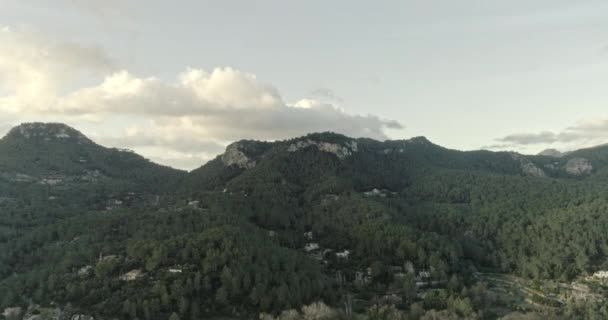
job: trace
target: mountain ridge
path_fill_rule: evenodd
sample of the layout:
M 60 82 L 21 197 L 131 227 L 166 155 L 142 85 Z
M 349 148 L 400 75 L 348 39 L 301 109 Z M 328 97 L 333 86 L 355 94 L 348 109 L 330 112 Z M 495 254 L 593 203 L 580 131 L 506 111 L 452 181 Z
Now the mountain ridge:
M 386 146 L 381 150 L 387 154 L 393 152 L 404 152 L 407 146 L 417 146 L 428 151 L 433 149 L 458 153 L 463 155 L 484 154 L 490 154 L 499 155 L 510 154 L 519 159 L 524 158 L 528 159 L 535 163 L 539 162 L 546 167 L 547 161 L 537 161 L 543 157 L 570 159 L 580 154 L 587 155 L 597 152 L 604 153 L 604 149 L 608 149 L 605 144 L 571 151 L 566 153 L 556 153 L 557 150 L 549 149 L 542 152 L 537 155 L 528 155 L 515 152 L 479 150 L 464 151 L 446 148 L 432 142 L 423 136 L 417 136 L 409 139 L 387 140 L 381 141 L 368 138 L 351 138 L 341 134 L 328 131 L 308 134 L 303 136 L 273 141 L 250 140 L 244 139 L 230 143 L 226 148 L 225 152 L 216 157 L 225 158 L 230 165 L 239 161 L 240 155 L 230 160 L 234 153 L 238 151 L 245 155 L 256 157 L 260 156 L 274 146 L 285 144 L 291 144 L 306 140 L 332 144 L 349 141 L 356 142 L 366 142 Z M 85 143 L 97 145 L 96 143 L 78 130 L 63 123 L 30 122 L 21 124 L 11 128 L 5 136 L 0 138 L 0 142 L 19 139 L 44 141 L 45 142 L 61 141 L 66 143 L 75 142 L 80 144 Z M 239 166 L 250 166 L 242 158 Z M 199 169 L 206 164 L 202 164 L 191 171 Z M 122 151 L 129 151 L 124 149 L 107 148 Z
M 220 175 L 234 176 L 240 174 L 239 170 L 252 168 L 269 154 L 280 152 L 294 153 L 312 146 L 322 152 L 333 154 L 344 161 L 347 157 L 363 158 L 363 154 L 376 154 L 381 156 L 376 160 L 406 161 L 414 166 L 423 167 L 433 166 L 449 169 L 481 170 L 501 174 L 524 175 L 542 178 L 577 178 L 589 176 L 608 165 L 608 148 L 600 146 L 572 151 L 557 157 L 545 155 L 526 155 L 514 152 L 495 152 L 484 150 L 463 151 L 446 148 L 433 143 L 423 136 L 414 137 L 409 139 L 380 141 L 367 138 L 352 138 L 333 132 L 322 132 L 289 139 L 273 141 L 241 140 L 233 142 L 226 147 L 225 152 L 189 172 L 187 176 L 199 176 L 200 179 Z M 0 141 L 0 148 L 12 145 L 14 150 L 21 144 L 27 145 L 36 144 L 40 149 L 51 144 L 59 143 L 59 147 L 55 149 L 55 153 L 74 143 L 85 149 L 104 150 L 100 153 L 113 153 L 121 158 L 130 158 L 141 165 L 147 161 L 146 167 L 158 165 L 134 153 L 125 150 L 100 146 L 76 129 L 61 123 L 47 123 L 35 122 L 22 124 L 11 129 Z M 186 177 L 187 183 L 206 185 L 207 181 L 192 182 L 198 178 Z M 81 157 L 70 161 L 88 161 Z M 218 162 L 222 164 L 230 169 L 217 167 Z M 206 167 L 213 167 L 213 170 L 206 170 Z M 5 152 L 9 157 L 11 152 Z M 214 173 L 203 173 L 207 171 Z

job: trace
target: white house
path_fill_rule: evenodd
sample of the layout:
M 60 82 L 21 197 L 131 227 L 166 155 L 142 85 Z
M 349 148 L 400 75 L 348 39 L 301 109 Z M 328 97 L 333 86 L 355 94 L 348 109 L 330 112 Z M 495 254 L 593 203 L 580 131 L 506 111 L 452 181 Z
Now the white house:
M 349 250 L 345 250 L 341 252 L 337 252 L 336 255 L 339 258 L 348 258 L 350 254 L 350 251 Z
M 316 250 L 320 248 L 319 244 L 317 243 L 307 243 L 304 248 L 305 251 L 308 252 Z
M 85 275 L 89 274 L 90 270 L 91 272 L 93 267 L 90 264 L 79 269 L 78 274 L 79 275 Z

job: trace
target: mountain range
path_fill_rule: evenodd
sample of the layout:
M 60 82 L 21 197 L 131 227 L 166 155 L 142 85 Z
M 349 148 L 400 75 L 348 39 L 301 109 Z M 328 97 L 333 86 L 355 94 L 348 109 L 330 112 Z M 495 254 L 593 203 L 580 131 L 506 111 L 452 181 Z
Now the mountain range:
M 503 317 L 587 318 L 608 313 L 604 306 L 608 285 L 595 275 L 608 268 L 608 165 L 608 145 L 562 153 L 552 151 L 530 156 L 512 152 L 460 151 L 443 148 L 420 136 L 407 140 L 379 141 L 327 132 L 274 142 L 243 140 L 228 145 L 225 152 L 190 173 L 156 164 L 131 151 L 102 147 L 68 125 L 53 123 L 28 123 L 14 127 L 0 142 L 0 293 L 0 307 L 5 308 L 5 317 L 29 317 L 44 313 L 56 318 L 75 315 L 105 319 L 205 319 L 220 316 L 247 319 L 263 317 L 304 320 L 311 307 L 320 308 L 335 318 L 394 319 L 495 319 Z M 519 284 L 528 290 L 501 287 L 497 274 Z M 569 287 L 580 286 L 577 297 Z

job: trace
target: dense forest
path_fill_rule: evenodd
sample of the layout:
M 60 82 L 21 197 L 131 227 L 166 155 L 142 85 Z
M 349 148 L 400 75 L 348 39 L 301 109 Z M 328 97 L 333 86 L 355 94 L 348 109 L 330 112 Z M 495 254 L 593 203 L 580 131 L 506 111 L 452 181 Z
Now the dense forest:
M 608 281 L 596 275 L 608 269 L 608 150 L 606 146 L 576 151 L 557 157 L 486 151 L 463 152 L 442 148 L 421 137 L 407 140 L 381 142 L 368 139 L 352 139 L 335 133 L 319 133 L 280 142 L 239 141 L 230 145 L 222 155 L 189 173 L 155 164 L 129 150 L 109 149 L 96 144 L 74 129 L 61 124 L 32 123 L 13 128 L 0 142 L 0 310 L 4 319 L 36 318 L 157 319 L 344 319 L 608 319 Z

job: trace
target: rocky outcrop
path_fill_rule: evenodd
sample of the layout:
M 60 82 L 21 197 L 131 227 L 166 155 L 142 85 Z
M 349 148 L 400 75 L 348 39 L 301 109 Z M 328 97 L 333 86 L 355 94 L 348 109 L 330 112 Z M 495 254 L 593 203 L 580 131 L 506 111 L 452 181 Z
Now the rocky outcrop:
M 584 158 L 571 158 L 573 159 L 568 160 L 564 168 L 567 173 L 578 176 L 588 174 L 592 173 L 593 167 L 589 160 L 588 160 Z
M 524 173 L 529 176 L 538 177 L 546 177 L 546 176 L 545 172 L 530 161 L 528 160 L 527 162 L 521 163 L 521 168 Z
M 547 177 L 546 173 L 540 168 L 527 158 L 526 157 L 516 153 L 511 153 L 511 156 L 514 160 L 519 161 L 521 170 L 525 175 L 529 176 L 542 178 Z
M 249 169 L 255 167 L 256 161 L 250 158 L 241 150 L 241 146 L 239 142 L 237 142 L 232 144 L 227 147 L 225 153 L 221 157 L 222 162 L 227 166 L 233 165 L 245 169 Z
M 319 151 L 331 153 L 335 155 L 340 159 L 344 159 L 358 151 L 358 145 L 356 141 L 351 141 L 347 142 L 343 145 L 321 141 L 316 141 L 308 139 L 306 140 L 301 140 L 291 144 L 287 148 L 287 152 L 295 152 L 302 149 L 310 147 L 316 147 Z

